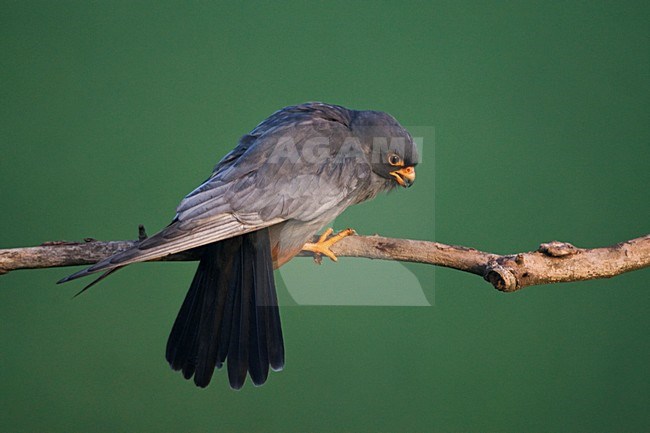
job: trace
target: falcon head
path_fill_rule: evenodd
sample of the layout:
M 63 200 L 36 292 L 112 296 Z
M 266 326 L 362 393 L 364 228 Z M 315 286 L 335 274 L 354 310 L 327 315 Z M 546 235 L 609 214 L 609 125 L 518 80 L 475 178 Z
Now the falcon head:
M 384 179 L 395 182 L 393 186 L 411 187 L 415 180 L 415 166 L 419 161 L 419 154 L 411 136 L 393 117 L 386 113 L 374 111 L 358 111 L 350 124 L 351 129 L 360 140 L 365 157 L 370 163 L 374 173 Z

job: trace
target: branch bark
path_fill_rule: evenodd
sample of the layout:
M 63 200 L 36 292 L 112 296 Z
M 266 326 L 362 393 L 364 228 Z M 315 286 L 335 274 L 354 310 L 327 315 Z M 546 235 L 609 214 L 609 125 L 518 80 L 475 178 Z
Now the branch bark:
M 379 236 L 349 236 L 334 245 L 331 250 L 339 257 L 363 257 L 371 259 L 394 260 L 428 264 L 452 268 L 481 276 L 499 290 L 505 292 L 513 292 L 528 286 L 613 277 L 620 274 L 650 266 L 650 234 L 608 247 L 589 249 L 578 248 L 568 243 L 554 241 L 540 245 L 536 251 L 507 255 L 501 255 L 484 252 L 471 248 L 426 241 L 388 238 Z M 50 242 L 34 247 L 0 250 L 0 274 L 19 269 L 30 269 L 92 264 L 116 252 L 134 246 L 139 241 L 116 241 L 102 242 L 87 238 L 84 242 Z M 183 252 L 160 259 L 166 261 L 185 261 L 198 259 L 189 252 Z M 141 228 L 141 239 L 145 236 Z

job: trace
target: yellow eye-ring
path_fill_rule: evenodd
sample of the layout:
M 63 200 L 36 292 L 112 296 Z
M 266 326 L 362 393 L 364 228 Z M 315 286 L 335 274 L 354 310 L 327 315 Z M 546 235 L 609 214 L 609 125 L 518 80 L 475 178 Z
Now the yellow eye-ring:
M 388 161 L 390 165 L 396 166 L 403 165 L 402 160 L 400 156 L 394 153 L 392 153 L 388 155 Z

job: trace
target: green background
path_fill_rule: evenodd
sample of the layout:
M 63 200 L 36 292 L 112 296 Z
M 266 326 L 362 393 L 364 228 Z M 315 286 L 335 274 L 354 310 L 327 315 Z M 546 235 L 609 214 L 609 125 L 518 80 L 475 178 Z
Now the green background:
M 179 200 L 201 182 L 238 138 L 279 107 L 314 100 L 388 111 L 407 126 L 435 128 L 435 140 L 426 140 L 416 186 L 350 209 L 336 221 L 336 227 L 354 226 L 361 233 L 441 241 L 501 253 L 529 251 L 554 238 L 585 247 L 605 246 L 649 232 L 650 82 L 649 6 L 647 2 L 253 2 L 245 5 L 210 2 L 0 2 L 1 151 L 0 156 L 0 247 L 32 246 L 48 240 L 133 239 L 140 222 L 152 233 L 168 223 Z M 516 294 L 500 294 L 478 277 L 452 270 L 410 265 L 407 270 L 418 277 L 431 307 L 287 306 L 282 310 L 288 364 L 262 387 L 230 391 L 222 371 L 210 387 L 201 391 L 169 369 L 163 356 L 166 339 L 196 265 L 160 263 L 129 266 L 79 298 L 71 299 L 84 283 L 53 284 L 75 269 L 22 270 L 0 277 L 0 432 L 61 431 L 249 431 L 633 432 L 650 431 L 648 269 L 606 280 L 528 288 Z M 309 259 L 298 258 L 318 281 L 335 276 L 337 264 L 314 267 Z M 360 270 L 382 269 L 382 262 L 343 258 L 360 264 Z

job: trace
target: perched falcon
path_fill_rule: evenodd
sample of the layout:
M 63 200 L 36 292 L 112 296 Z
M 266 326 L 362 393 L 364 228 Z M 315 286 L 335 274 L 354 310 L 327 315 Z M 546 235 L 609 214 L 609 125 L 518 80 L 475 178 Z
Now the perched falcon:
M 109 257 L 60 281 L 65 282 L 97 272 L 104 272 L 102 277 L 124 266 L 192 249 L 201 256 L 198 268 L 171 332 L 167 345 L 166 358 L 174 370 L 181 370 L 186 379 L 193 377 L 197 386 L 208 386 L 215 369 L 226 363 L 231 388 L 242 388 L 248 373 L 256 386 L 266 381 L 270 369 L 281 370 L 284 364 L 284 346 L 273 272 L 304 249 L 336 259 L 328 248 L 349 231 L 328 239 L 329 231 L 316 243 L 309 243 L 313 236 L 349 206 L 372 198 L 397 186 L 408 187 L 414 182 L 418 153 L 410 134 L 391 116 L 383 112 L 350 110 L 341 106 L 315 102 L 284 108 L 274 113 L 241 139 L 236 147 L 217 164 L 209 178 L 182 200 L 171 223 L 164 229 L 133 247 Z

